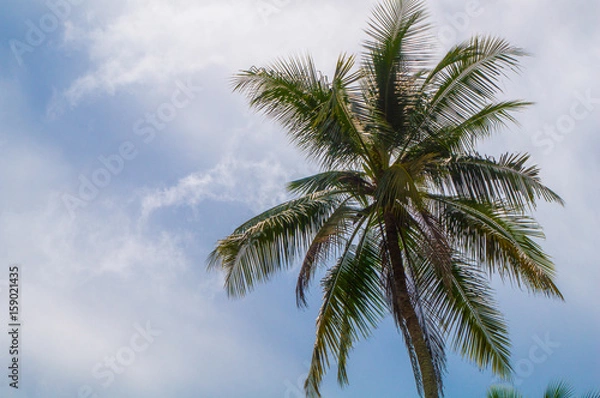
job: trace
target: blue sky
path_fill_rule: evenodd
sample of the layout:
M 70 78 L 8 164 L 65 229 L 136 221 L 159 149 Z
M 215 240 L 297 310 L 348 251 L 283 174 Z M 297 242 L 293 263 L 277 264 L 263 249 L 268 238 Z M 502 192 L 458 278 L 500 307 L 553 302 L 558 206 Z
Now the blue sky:
M 372 1 L 311 0 L 219 1 L 160 0 L 100 1 L 51 0 L 3 4 L 0 25 L 0 281 L 4 298 L 9 264 L 22 264 L 22 374 L 18 397 L 245 397 L 297 397 L 311 351 L 320 292 L 314 285 L 309 310 L 295 310 L 294 269 L 284 273 L 243 300 L 229 301 L 221 289 L 221 275 L 205 271 L 205 259 L 215 242 L 247 218 L 286 198 L 285 182 L 316 170 L 291 146 L 278 126 L 248 111 L 243 98 L 230 92 L 229 77 L 237 70 L 267 63 L 278 57 L 310 51 L 323 71 L 330 72 L 340 51 L 358 53 Z M 518 388 L 535 398 L 552 379 L 567 378 L 581 392 L 600 387 L 600 336 L 598 234 L 600 90 L 599 3 L 581 0 L 548 3 L 540 0 L 474 1 L 431 0 L 429 4 L 440 51 L 476 32 L 503 36 L 534 54 L 524 60 L 524 71 L 505 83 L 508 96 L 535 101 L 536 105 L 519 116 L 521 125 L 483 144 L 481 150 L 495 155 L 507 150 L 529 152 L 542 168 L 544 181 L 564 197 L 567 207 L 541 206 L 536 215 L 547 231 L 545 247 L 555 260 L 565 304 L 534 297 L 496 282 L 499 303 L 509 321 Z M 402 339 L 389 318 L 370 339 L 357 345 L 350 362 L 350 386 L 339 390 L 333 370 L 325 380 L 324 397 L 417 397 Z M 447 397 L 482 397 L 494 378 L 451 354 L 446 381 Z M 0 396 L 9 395 L 6 381 L 0 385 Z M 0 360 L 9 363 L 5 348 L 0 348 Z M 0 346 L 8 347 L 8 336 L 2 336 Z

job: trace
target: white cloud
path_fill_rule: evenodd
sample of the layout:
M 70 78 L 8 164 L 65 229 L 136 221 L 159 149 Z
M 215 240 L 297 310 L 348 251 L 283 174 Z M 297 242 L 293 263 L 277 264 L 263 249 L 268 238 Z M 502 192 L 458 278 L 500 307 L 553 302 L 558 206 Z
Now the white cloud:
M 364 24 L 364 13 L 369 7 L 368 3 L 356 8 L 336 7 L 331 4 L 313 1 L 205 1 L 201 2 L 179 1 L 167 2 L 159 0 L 145 1 L 138 0 L 127 3 L 121 13 L 96 25 L 83 21 L 78 25 L 69 25 L 67 40 L 72 42 L 75 31 L 79 36 L 77 43 L 86 42 L 91 63 L 88 71 L 74 80 L 63 92 L 64 99 L 73 107 L 85 96 L 97 93 L 114 93 L 118 88 L 134 84 L 159 83 L 179 75 L 192 75 L 210 65 L 219 65 L 233 71 L 284 55 L 312 48 L 317 58 L 328 63 L 323 68 L 332 68 L 338 52 L 358 50 Z M 328 41 L 335 52 L 318 46 Z M 311 21 L 309 29 L 306 21 Z M 345 34 L 339 34 L 342 28 Z
M 94 202 L 73 220 L 65 210 L 56 188 L 64 185 L 72 175 L 59 156 L 47 149 L 11 147 L 8 155 L 0 159 L 0 170 L 13 170 L 20 174 L 0 173 L 0 186 L 11 187 L 9 194 L 3 195 L 0 216 L 0 264 L 21 263 L 22 311 L 25 337 L 23 341 L 24 355 L 28 368 L 50 395 L 60 390 L 59 396 L 76 396 L 78 386 L 88 384 L 103 396 L 164 396 L 172 391 L 172 385 L 195 386 L 215 393 L 240 388 L 249 391 L 269 390 L 267 385 L 260 387 L 253 381 L 260 377 L 267 384 L 269 379 L 266 375 L 282 375 L 283 363 L 280 354 L 268 354 L 261 336 L 249 336 L 245 326 L 221 311 L 215 300 L 222 284 L 220 275 L 197 274 L 192 265 L 205 259 L 191 258 L 185 249 L 193 238 L 185 233 L 155 232 L 154 226 L 139 221 L 139 211 L 129 212 L 118 205 L 119 200 Z M 115 383 L 104 390 L 99 379 L 92 374 L 93 367 L 128 343 L 135 323 L 145 324 L 146 320 L 165 333 L 147 351 L 139 354 L 134 364 L 122 374 L 116 375 Z M 277 180 L 283 172 L 267 162 L 246 163 L 231 159 L 213 170 L 214 185 L 203 186 L 218 198 L 244 201 L 242 197 L 232 193 L 238 177 L 230 174 L 236 172 L 248 180 L 254 173 L 269 174 Z M 238 194 L 248 196 L 257 205 L 273 200 L 267 192 L 276 192 L 274 187 L 248 188 Z M 238 385 L 223 388 L 224 374 Z M 184 189 L 184 198 L 189 201 L 196 197 Z M 6 334 L 0 340 L 0 344 L 7 345 Z M 255 363 L 259 356 L 265 363 Z
M 179 180 L 177 184 L 169 188 L 158 190 L 145 196 L 142 202 L 142 214 L 146 217 L 160 208 L 172 206 L 196 206 L 206 199 L 221 201 L 242 203 L 257 211 L 280 202 L 286 198 L 285 183 L 289 180 L 290 174 L 275 158 L 252 161 L 244 160 L 230 155 L 226 157 L 214 167 L 207 171 L 195 172 Z

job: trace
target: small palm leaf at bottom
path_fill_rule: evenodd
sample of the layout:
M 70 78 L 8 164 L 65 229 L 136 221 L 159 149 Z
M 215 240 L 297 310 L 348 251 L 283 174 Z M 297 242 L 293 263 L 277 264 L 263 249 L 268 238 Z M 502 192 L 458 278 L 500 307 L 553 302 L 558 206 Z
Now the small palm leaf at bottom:
M 563 381 L 559 381 L 548 386 L 544 394 L 544 398 L 572 398 L 576 395 L 573 387 Z
M 549 385 L 546 390 L 543 397 L 546 398 L 575 398 L 575 390 L 571 385 L 563 381 L 559 381 Z M 491 386 L 487 393 L 486 398 L 524 398 L 517 390 L 512 387 L 506 386 Z M 582 396 L 582 398 L 600 398 L 600 392 L 596 391 L 597 392 L 589 392 Z
M 549 385 L 544 395 L 544 398 L 575 398 L 575 389 L 569 384 L 563 381 L 559 381 L 550 385 Z M 582 398 L 600 398 L 600 391 L 593 391 L 589 392 L 582 396 Z
M 488 391 L 486 398 L 523 398 L 523 396 L 519 393 L 512 387 L 500 386 L 492 386 Z

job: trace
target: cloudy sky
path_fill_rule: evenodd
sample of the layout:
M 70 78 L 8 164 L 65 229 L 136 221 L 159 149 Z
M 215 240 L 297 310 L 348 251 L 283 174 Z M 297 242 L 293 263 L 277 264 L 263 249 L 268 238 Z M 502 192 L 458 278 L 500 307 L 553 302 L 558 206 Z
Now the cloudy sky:
M 314 171 L 275 125 L 248 111 L 243 99 L 230 91 L 229 78 L 236 70 L 264 64 L 280 56 L 310 52 L 324 72 L 332 71 L 338 52 L 358 53 L 372 1 L 344 0 L 101 0 L 30 0 L 23 2 L 4 2 L 0 16 L 0 293 L 6 309 L 8 268 L 13 262 L 21 265 L 22 312 L 20 397 L 298 397 L 311 352 L 320 291 L 314 287 L 309 310 L 295 310 L 294 271 L 287 272 L 243 300 L 229 301 L 221 289 L 220 274 L 205 271 L 205 259 L 215 242 L 247 218 L 285 198 L 284 182 Z M 476 32 L 503 36 L 532 53 L 524 62 L 524 72 L 505 83 L 508 95 L 538 103 L 519 117 L 522 125 L 482 145 L 485 152 L 528 151 L 542 168 L 545 182 L 565 197 L 567 207 L 542 206 L 536 214 L 548 233 L 544 245 L 556 261 L 565 303 L 549 301 L 498 284 L 498 298 L 510 324 L 516 382 L 524 392 L 538 397 L 548 381 L 565 378 L 582 392 L 600 385 L 599 237 L 600 153 L 600 49 L 599 2 L 584 0 L 553 2 L 539 0 L 475 1 L 430 0 L 429 4 L 440 51 Z M 332 371 L 325 380 L 324 397 L 417 397 L 410 367 L 401 338 L 388 318 L 371 340 L 358 344 L 350 361 L 350 386 L 340 391 Z M 481 397 L 494 378 L 452 354 L 446 381 L 448 397 Z M 8 335 L 0 336 L 1 368 L 8 367 Z M 8 380 L 3 374 L 0 395 L 9 396 Z M 6 323 L 8 315 L 3 309 L 0 321 Z

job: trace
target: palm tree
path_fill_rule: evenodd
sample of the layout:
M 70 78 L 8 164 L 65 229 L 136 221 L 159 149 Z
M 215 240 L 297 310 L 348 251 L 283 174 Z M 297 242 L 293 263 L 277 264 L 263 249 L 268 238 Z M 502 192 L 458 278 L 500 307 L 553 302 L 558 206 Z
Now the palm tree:
M 513 121 L 513 113 L 529 105 L 524 101 L 498 101 L 499 82 L 508 72 L 516 70 L 523 51 L 495 37 L 475 37 L 452 48 L 438 63 L 432 62 L 433 45 L 422 0 L 388 0 L 375 8 L 368 28 L 363 57 L 357 68 L 353 56 L 341 54 L 331 80 L 320 74 L 309 56 L 295 57 L 261 68 L 253 67 L 234 76 L 234 89 L 247 95 L 250 106 L 279 122 L 294 143 L 322 168 L 321 173 L 289 183 L 294 198 L 249 220 L 219 242 L 209 258 L 209 267 L 224 270 L 226 291 L 233 297 L 242 296 L 281 270 L 300 264 L 296 293 L 298 306 L 304 306 L 309 285 L 322 270 L 323 301 L 316 323 L 316 339 L 305 387 L 308 396 L 320 396 L 319 385 L 332 360 L 337 361 L 339 384 L 347 384 L 347 356 L 358 339 L 366 338 L 388 312 L 392 315 L 405 341 L 420 395 L 430 398 L 442 395 L 446 358 L 446 340 L 451 338 L 453 348 L 481 368 L 491 368 L 498 376 L 510 376 L 508 328 L 495 304 L 488 277 L 494 274 L 532 292 L 563 298 L 554 283 L 554 264 L 534 239 L 544 237 L 540 226 L 528 215 L 539 200 L 562 203 L 560 197 L 541 183 L 538 167 L 529 164 L 528 154 L 504 154 L 497 159 L 476 153 L 475 143 Z
M 564 382 L 557 382 L 548 386 L 544 394 L 544 398 L 575 398 L 575 392 L 572 386 Z M 492 386 L 487 393 L 487 398 L 523 398 L 521 394 L 518 391 L 511 387 L 501 386 Z M 589 392 L 582 396 L 582 398 L 600 398 L 600 392 Z

